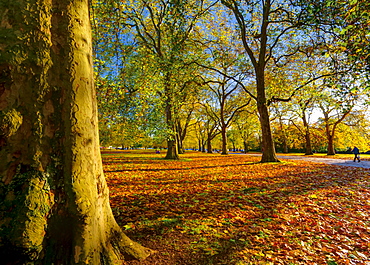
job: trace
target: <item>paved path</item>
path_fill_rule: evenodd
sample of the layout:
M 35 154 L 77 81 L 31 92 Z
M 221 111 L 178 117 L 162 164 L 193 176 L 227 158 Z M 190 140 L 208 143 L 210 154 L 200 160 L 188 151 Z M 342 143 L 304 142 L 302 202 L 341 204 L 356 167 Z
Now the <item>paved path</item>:
M 353 162 L 353 160 L 336 159 L 332 158 L 314 157 L 299 156 L 287 155 L 278 155 L 276 156 L 280 159 L 284 159 L 301 160 L 319 163 L 323 163 L 333 165 L 344 166 L 357 167 L 366 168 L 370 169 L 370 161 Z M 261 156 L 261 154 L 246 154 L 248 155 L 257 156 Z

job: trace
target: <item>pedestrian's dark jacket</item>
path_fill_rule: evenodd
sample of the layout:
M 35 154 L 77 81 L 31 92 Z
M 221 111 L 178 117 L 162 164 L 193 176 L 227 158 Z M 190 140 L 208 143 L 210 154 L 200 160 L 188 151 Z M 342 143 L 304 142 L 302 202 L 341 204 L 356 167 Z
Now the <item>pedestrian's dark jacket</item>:
M 354 154 L 359 154 L 359 149 L 356 147 L 354 147 L 352 151 Z

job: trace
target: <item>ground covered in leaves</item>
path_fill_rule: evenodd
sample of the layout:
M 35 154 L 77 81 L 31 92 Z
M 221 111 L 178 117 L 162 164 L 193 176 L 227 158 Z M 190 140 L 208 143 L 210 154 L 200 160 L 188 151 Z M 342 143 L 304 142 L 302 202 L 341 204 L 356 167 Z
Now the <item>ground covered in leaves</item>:
M 340 167 L 301 161 L 287 161 L 265 164 L 258 163 L 259 158 L 242 155 L 222 156 L 218 154 L 205 154 L 194 152 L 183 155 L 181 161 L 168 161 L 163 159 L 163 154 L 156 154 L 152 151 L 113 151 L 103 153 L 104 168 L 111 195 L 111 205 L 117 220 L 129 237 L 152 249 L 158 251 L 143 262 L 127 261 L 129 265 L 143 264 L 147 265 L 160 264 L 168 265 L 245 264 L 370 264 L 370 171 L 360 168 Z

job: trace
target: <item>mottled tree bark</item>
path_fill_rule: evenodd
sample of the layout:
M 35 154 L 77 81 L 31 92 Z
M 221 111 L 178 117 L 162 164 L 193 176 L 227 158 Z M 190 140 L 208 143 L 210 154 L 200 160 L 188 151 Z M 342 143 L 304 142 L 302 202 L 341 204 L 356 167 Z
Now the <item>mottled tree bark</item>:
M 114 219 L 109 203 L 109 193 L 103 173 L 99 145 L 96 99 L 93 83 L 91 47 L 91 35 L 88 10 L 88 0 L 0 0 L 0 29 L 2 37 L 0 41 L 0 187 L 0 255 L 2 264 L 120 264 L 126 255 L 141 260 L 151 254 L 149 250 L 130 240 L 121 230 Z

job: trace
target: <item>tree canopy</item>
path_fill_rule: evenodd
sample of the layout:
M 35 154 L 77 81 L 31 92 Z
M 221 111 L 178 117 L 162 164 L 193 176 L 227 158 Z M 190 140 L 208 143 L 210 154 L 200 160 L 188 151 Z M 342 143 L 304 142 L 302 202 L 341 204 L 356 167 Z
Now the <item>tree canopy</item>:
M 234 0 L 212 1 L 184 1 L 180 0 L 154 1 L 112 1 L 92 1 L 92 19 L 94 27 L 96 79 L 100 104 L 102 145 L 108 146 L 112 145 L 124 148 L 135 147 L 167 148 L 167 159 L 178 159 L 178 153 L 187 148 L 196 148 L 210 152 L 216 149 L 226 153 L 231 144 L 227 139 L 227 130 L 240 131 L 241 112 L 252 113 L 241 117 L 253 120 L 258 119 L 259 129 L 254 132 L 253 149 L 263 151 L 262 162 L 278 161 L 275 155 L 275 146 L 304 151 L 308 154 L 325 150 L 332 155 L 341 135 L 334 136 L 333 142 L 325 139 L 327 132 L 322 104 L 329 104 L 324 95 L 335 94 L 331 99 L 340 107 L 342 102 L 347 102 L 339 112 L 346 115 L 367 111 L 367 98 L 369 55 L 369 17 L 366 11 L 369 5 L 366 1 L 332 1 L 328 0 L 312 1 L 291 0 L 279 1 L 238 1 Z M 310 130 L 323 136 L 319 147 L 311 145 Z M 245 134 L 241 132 L 232 142 L 245 151 Z M 357 141 L 366 143 L 367 136 L 363 134 L 348 145 L 352 145 Z M 349 97 L 357 97 L 352 108 L 347 108 Z M 355 127 L 344 122 L 341 127 L 351 130 Z M 280 121 L 276 123 L 278 111 Z

